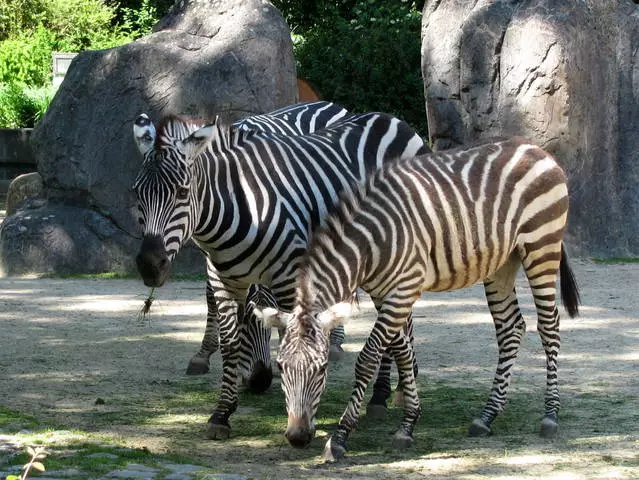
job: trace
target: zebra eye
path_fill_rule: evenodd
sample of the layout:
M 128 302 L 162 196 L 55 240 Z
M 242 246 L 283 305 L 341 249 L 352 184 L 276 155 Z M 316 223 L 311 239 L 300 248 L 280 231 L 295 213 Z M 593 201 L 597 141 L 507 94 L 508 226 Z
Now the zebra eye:
M 189 188 L 181 186 L 179 187 L 178 187 L 176 195 L 178 199 L 179 199 L 183 200 L 187 198 L 189 193 Z

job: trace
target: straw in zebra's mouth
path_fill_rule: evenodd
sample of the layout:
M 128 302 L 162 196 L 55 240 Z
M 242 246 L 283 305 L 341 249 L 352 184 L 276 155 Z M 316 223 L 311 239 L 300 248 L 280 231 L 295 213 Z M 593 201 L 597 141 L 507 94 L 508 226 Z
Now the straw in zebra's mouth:
M 148 297 L 144 300 L 143 305 L 138 313 L 137 318 L 138 322 L 145 322 L 150 312 L 151 307 L 155 298 L 153 295 L 155 287 L 151 287 Z

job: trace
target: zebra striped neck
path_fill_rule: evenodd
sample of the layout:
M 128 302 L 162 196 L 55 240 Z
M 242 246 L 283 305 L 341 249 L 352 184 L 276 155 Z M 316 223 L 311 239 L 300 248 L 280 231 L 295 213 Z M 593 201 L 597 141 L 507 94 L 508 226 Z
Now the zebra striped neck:
M 324 225 L 316 231 L 311 240 L 307 255 L 302 262 L 299 280 L 297 301 L 302 308 L 316 315 L 328 309 L 334 305 L 350 299 L 353 293 L 361 282 L 364 273 L 363 268 L 366 266 L 358 262 L 359 256 L 350 256 L 348 251 L 337 252 L 336 245 L 345 240 L 345 226 L 350 224 L 358 207 L 362 192 L 362 187 L 358 190 L 346 192 L 341 195 L 341 201 L 334 212 L 325 219 Z M 350 244 L 353 252 L 359 252 L 363 245 L 364 238 L 358 238 L 353 240 L 346 240 Z

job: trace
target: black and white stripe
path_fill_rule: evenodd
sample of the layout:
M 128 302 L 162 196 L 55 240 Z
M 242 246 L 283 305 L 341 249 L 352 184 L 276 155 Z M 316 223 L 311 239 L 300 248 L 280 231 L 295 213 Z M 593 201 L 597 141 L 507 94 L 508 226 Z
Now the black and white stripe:
M 412 432 L 420 410 L 412 366 L 413 350 L 402 328 L 421 292 L 455 290 L 482 280 L 497 333 L 499 360 L 489 401 L 470 427 L 470 435 L 488 435 L 491 423 L 504 406 L 512 368 L 525 328 L 514 288 L 517 271 L 523 264 L 538 313 L 538 327 L 546 357 L 547 372 L 544 419 L 540 433 L 550 437 L 556 432 L 559 401 L 557 382 L 557 358 L 560 346 L 559 317 L 555 299 L 557 275 L 560 269 L 563 304 L 571 316 L 578 314 L 579 294 L 566 258 L 562 240 L 568 212 L 568 191 L 563 171 L 548 153 L 520 139 L 509 139 L 467 148 L 429 154 L 391 164 L 374 173 L 360 192 L 348 193 L 313 237 L 300 274 L 297 304 L 281 344 L 279 360 L 289 416 L 287 436 L 293 445 L 306 445 L 312 437 L 312 421 L 324 383 L 327 346 L 317 314 L 345 299 L 359 286 L 370 294 L 378 310 L 377 320 L 356 363 L 356 382 L 351 400 L 325 450 L 326 459 L 340 458 L 346 450 L 346 438 L 356 424 L 364 392 L 386 347 L 392 350 L 398 367 L 405 401 L 404 418 L 394 438 L 397 447 L 412 443 Z
M 346 109 L 334 103 L 323 101 L 300 103 L 282 108 L 266 114 L 257 115 L 240 120 L 233 125 L 239 129 L 278 133 L 285 135 L 304 135 L 326 127 L 346 117 L 349 113 Z M 240 374 L 250 390 L 256 393 L 262 392 L 270 386 L 272 375 L 270 356 L 270 347 L 271 329 L 265 329 L 247 313 L 240 325 Z M 207 319 L 205 332 L 199 350 L 190 360 L 186 370 L 187 375 L 199 375 L 208 373 L 210 369 L 210 356 L 219 349 L 219 326 L 212 286 L 207 282 L 206 294 L 207 302 Z M 260 301 L 262 306 L 276 306 L 274 297 L 263 287 L 250 288 L 246 304 L 255 304 Z M 331 331 L 331 348 L 338 353 L 344 340 L 344 326 L 339 326 Z M 380 378 L 386 383 L 388 364 Z
M 241 343 L 238 318 L 243 319 L 247 292 L 252 284 L 267 286 L 281 310 L 291 310 L 295 296 L 295 284 L 299 262 L 306 249 L 311 230 L 318 227 L 336 202 L 339 194 L 358 185 L 373 171 L 395 158 L 408 158 L 427 149 L 422 140 L 405 122 L 381 113 L 349 115 L 312 134 L 294 135 L 226 127 L 219 122 L 209 125 L 174 117 L 165 118 L 156 129 L 146 116 L 139 117 L 134 127 L 134 136 L 144 156 L 143 165 L 134 185 L 140 204 L 140 217 L 144 232 L 141 250 L 137 258 L 138 268 L 146 284 L 159 286 L 166 280 L 171 262 L 185 241 L 192 237 L 206 255 L 209 288 L 217 310 L 223 367 L 222 387 L 219 402 L 209 422 L 208 438 L 226 438 L 231 430 L 227 420 L 237 406 L 237 373 L 240 360 L 238 348 Z

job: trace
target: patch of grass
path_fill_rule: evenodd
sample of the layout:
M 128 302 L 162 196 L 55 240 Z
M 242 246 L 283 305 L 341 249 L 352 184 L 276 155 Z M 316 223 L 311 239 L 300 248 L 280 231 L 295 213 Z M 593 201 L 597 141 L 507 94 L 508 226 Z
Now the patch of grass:
M 47 445 L 48 455 L 46 461 L 47 471 L 59 471 L 70 470 L 82 472 L 73 478 L 82 479 L 99 478 L 105 475 L 110 471 L 115 469 L 124 468 L 131 463 L 144 465 L 161 469 L 165 469 L 161 463 L 191 463 L 192 460 L 182 456 L 169 454 L 156 455 L 143 448 L 128 448 L 116 445 L 111 446 L 89 442 L 83 440 L 57 445 Z M 26 452 L 14 456 L 8 463 L 8 467 L 22 465 L 28 461 L 29 457 Z M 36 478 L 40 476 L 51 476 L 46 472 L 39 474 L 35 472 L 30 477 Z M 207 468 L 203 466 L 203 471 Z
M 0 406 L 0 430 L 5 431 L 17 431 L 25 429 L 29 429 L 30 430 L 38 426 L 38 422 L 34 417 L 26 415 L 20 413 Z
M 639 263 L 639 257 L 619 257 L 603 258 L 593 257 L 592 259 L 595 263 L 602 264 L 609 264 L 630 263 Z
M 17 467 L 25 465 L 30 459 L 26 446 L 44 446 L 46 454 L 45 466 L 47 470 L 41 473 L 31 469 L 29 473 L 30 478 L 57 476 L 52 472 L 69 470 L 74 472 L 73 478 L 77 480 L 85 480 L 104 477 L 107 473 L 115 469 L 125 468 L 130 464 L 140 464 L 157 469 L 160 473 L 158 477 L 170 473 L 165 464 L 198 464 L 197 460 L 184 455 L 170 454 L 155 454 L 144 448 L 132 448 L 124 446 L 121 442 L 108 436 L 76 430 L 69 430 L 59 426 L 54 429 L 39 422 L 33 417 L 8 409 L 0 407 L 0 433 L 14 436 L 21 445 L 20 451 L 8 456 L 0 456 L 0 470 L 18 471 Z M 214 474 L 209 467 L 202 466 L 202 472 Z

